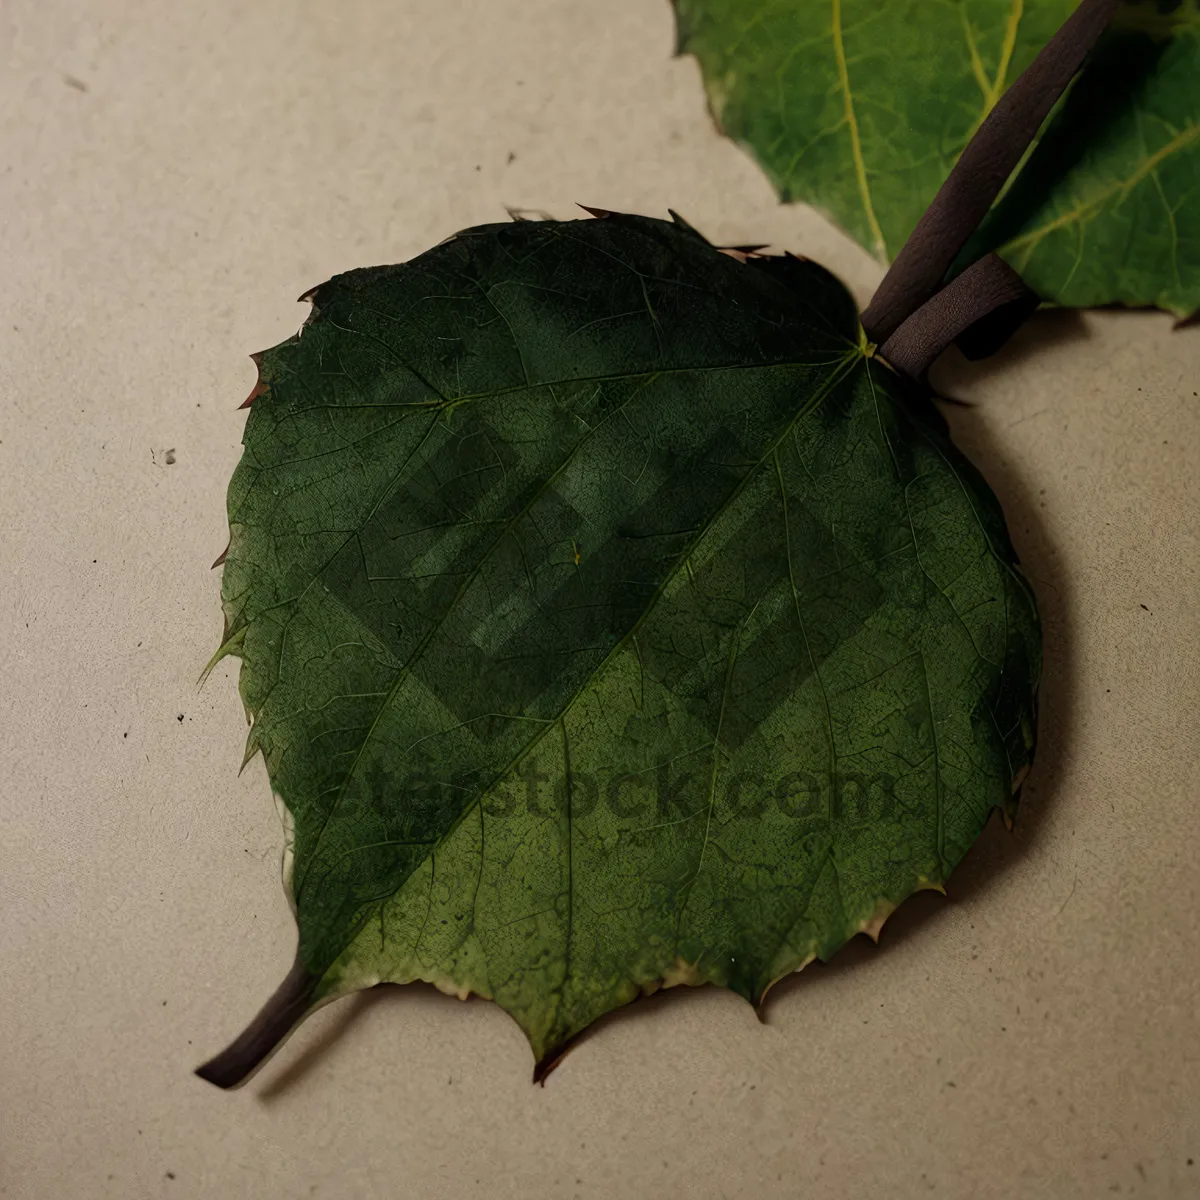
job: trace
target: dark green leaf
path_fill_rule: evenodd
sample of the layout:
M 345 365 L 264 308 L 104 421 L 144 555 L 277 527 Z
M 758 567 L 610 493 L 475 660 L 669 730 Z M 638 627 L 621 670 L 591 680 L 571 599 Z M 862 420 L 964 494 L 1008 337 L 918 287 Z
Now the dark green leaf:
M 723 255 L 682 225 L 617 215 L 601 220 L 510 224 L 468 230 L 406 265 L 352 272 L 318 288 L 302 334 L 265 353 L 229 502 L 232 542 L 224 568 L 225 650 L 242 656 L 241 691 L 253 724 L 247 753 L 262 752 L 291 829 L 286 871 L 313 1003 L 381 981 L 423 981 L 492 998 L 516 1018 L 542 1064 L 600 1014 L 665 984 L 716 982 L 758 1002 L 773 981 L 870 930 L 915 889 L 940 886 L 997 806 L 1009 808 L 1032 753 L 1040 645 L 1036 616 L 992 493 L 952 445 L 933 407 L 865 353 L 853 305 L 840 283 L 810 262 Z
M 676 0 L 680 49 L 698 56 L 714 116 L 727 133 L 751 149 L 785 200 L 803 200 L 822 210 L 883 261 L 896 254 L 984 116 L 1075 7 L 1075 0 L 913 0 L 882 4 L 869 0 Z M 1064 305 L 1156 305 L 1183 316 L 1200 307 L 1200 35 L 1198 0 L 1137 0 L 1126 4 L 1075 89 L 1052 118 L 1041 144 L 974 249 L 999 249 L 1043 298 Z

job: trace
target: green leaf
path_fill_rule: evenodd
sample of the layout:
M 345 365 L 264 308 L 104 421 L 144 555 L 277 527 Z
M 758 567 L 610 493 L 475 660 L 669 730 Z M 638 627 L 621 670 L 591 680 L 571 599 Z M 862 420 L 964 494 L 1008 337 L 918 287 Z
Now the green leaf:
M 605 1012 L 659 986 L 715 982 L 758 1002 L 773 981 L 880 924 L 914 890 L 940 886 L 997 807 L 1009 809 L 1032 754 L 1040 644 L 1036 615 L 992 492 L 952 445 L 931 403 L 865 354 L 853 302 L 833 276 L 807 261 L 725 255 L 683 225 L 613 215 L 603 220 L 509 224 L 467 230 L 406 265 L 351 272 L 319 287 L 302 333 L 259 357 L 261 375 L 229 497 L 231 540 L 222 578 L 228 651 L 242 656 L 241 692 L 253 725 L 247 753 L 262 752 L 291 833 L 284 875 L 295 906 L 308 1005 L 381 981 L 428 980 L 447 991 L 491 997 L 517 1020 L 544 1069 L 572 1036 Z
M 753 152 L 785 201 L 800 200 L 819 208 L 884 262 L 895 256 L 984 116 L 1075 7 L 1075 0 L 915 0 L 883 4 L 867 0 L 676 0 L 680 51 L 694 53 L 700 62 L 713 114 L 722 129 Z M 1200 0 L 1137 0 L 1125 4 L 1074 89 L 1052 117 L 1038 147 L 1007 197 L 1002 197 L 973 252 L 996 248 L 1046 301 L 1067 305 L 1157 305 L 1183 317 L 1200 305 Z

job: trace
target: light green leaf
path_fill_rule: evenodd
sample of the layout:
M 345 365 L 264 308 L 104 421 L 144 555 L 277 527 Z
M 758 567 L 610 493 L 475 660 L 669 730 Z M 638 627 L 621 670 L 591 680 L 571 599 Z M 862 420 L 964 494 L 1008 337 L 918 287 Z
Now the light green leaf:
M 784 198 L 817 206 L 884 262 L 895 256 L 985 114 L 1076 6 L 1073 0 L 676 0 L 680 49 L 698 56 L 714 116 L 727 134 L 750 148 Z M 1134 0 L 1126 3 L 1073 91 L 1051 119 L 1042 142 L 974 249 L 998 249 L 1045 300 L 1066 305 L 1156 305 L 1183 316 L 1200 305 L 1200 0 Z
M 242 656 L 241 693 L 291 832 L 286 868 L 312 1004 L 387 979 L 491 997 L 518 1021 L 542 1067 L 597 1016 L 659 986 L 716 982 L 758 1002 L 773 981 L 869 930 L 915 889 L 940 886 L 998 806 L 1009 810 L 1032 754 L 1040 644 L 1036 615 L 991 491 L 953 446 L 929 401 L 865 354 L 855 308 L 840 283 L 812 263 L 721 254 L 684 226 L 618 215 L 601 220 L 510 224 L 467 230 L 406 265 L 350 272 L 318 288 L 302 333 L 259 357 L 261 375 L 229 497 L 231 544 L 224 567 L 225 649 Z

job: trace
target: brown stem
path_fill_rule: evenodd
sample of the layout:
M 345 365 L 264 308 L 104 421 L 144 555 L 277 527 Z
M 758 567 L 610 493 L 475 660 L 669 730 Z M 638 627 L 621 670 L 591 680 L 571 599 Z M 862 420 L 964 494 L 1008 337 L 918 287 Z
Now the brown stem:
M 298 955 L 285 979 L 244 1031 L 223 1051 L 196 1069 L 195 1074 L 218 1087 L 227 1089 L 240 1084 L 260 1066 L 286 1038 L 307 1012 L 320 977 L 308 971 Z
M 896 369 L 914 378 L 920 378 L 934 360 L 957 338 L 968 357 L 986 357 L 1038 307 L 1038 298 L 1023 282 L 1017 272 L 993 253 L 989 253 L 968 268 L 935 294 L 902 323 L 880 348 L 880 354 Z M 968 331 L 981 352 L 972 354 L 959 337 Z
M 869 338 L 880 345 L 939 288 L 949 268 L 986 213 L 1044 121 L 1112 17 L 1120 0 L 1084 0 L 1033 61 L 998 101 L 968 143 L 951 172 L 894 261 L 861 320 Z

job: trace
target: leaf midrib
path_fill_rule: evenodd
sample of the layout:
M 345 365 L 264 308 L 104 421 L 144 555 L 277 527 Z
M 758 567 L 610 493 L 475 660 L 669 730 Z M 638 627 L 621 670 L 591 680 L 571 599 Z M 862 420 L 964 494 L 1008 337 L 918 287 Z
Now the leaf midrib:
M 850 134 L 851 150 L 856 179 L 869 231 L 875 244 L 874 251 L 882 260 L 887 261 L 887 245 L 873 207 L 849 78 L 848 67 L 843 40 L 843 31 L 841 11 L 841 0 L 832 0 L 831 31 L 835 63 L 840 87 L 844 100 L 844 117 Z

